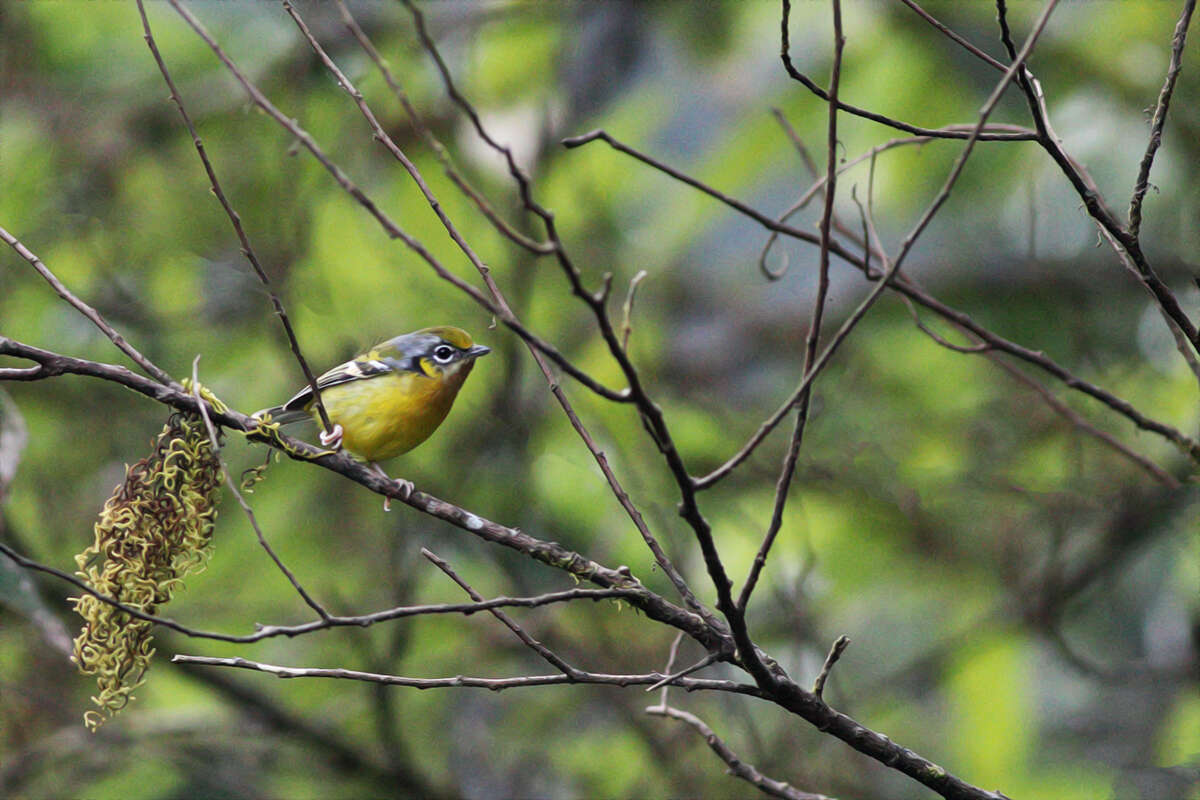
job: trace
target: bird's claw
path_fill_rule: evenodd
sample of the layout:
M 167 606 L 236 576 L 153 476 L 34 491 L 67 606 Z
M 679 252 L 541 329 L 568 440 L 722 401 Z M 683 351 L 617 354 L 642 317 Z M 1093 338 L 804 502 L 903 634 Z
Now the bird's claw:
M 343 430 L 341 424 L 334 424 L 333 428 L 329 432 L 321 431 L 319 434 L 319 439 L 324 446 L 337 450 L 341 448 L 343 436 Z
M 391 481 L 397 485 L 399 489 L 401 499 L 407 500 L 415 489 L 413 482 L 403 479 L 394 479 L 387 475 L 386 471 L 377 463 L 372 462 L 370 465 L 371 470 L 386 480 Z M 384 502 L 384 511 L 390 511 L 390 502 L 391 498 L 385 495 Z
M 393 479 L 398 486 L 401 494 L 401 499 L 407 500 L 415 489 L 413 482 L 403 479 Z M 390 511 L 390 497 L 385 496 L 384 503 L 384 511 Z

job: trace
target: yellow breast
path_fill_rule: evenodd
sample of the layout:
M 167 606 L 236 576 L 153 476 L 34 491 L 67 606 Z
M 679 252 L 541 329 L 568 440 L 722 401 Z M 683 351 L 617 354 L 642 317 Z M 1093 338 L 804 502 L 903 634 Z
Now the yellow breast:
M 352 454 L 371 462 L 383 461 L 409 451 L 429 438 L 446 417 L 465 375 L 442 378 L 432 378 L 410 372 L 387 374 L 332 386 L 320 393 L 332 423 L 341 425 L 343 429 L 343 447 Z

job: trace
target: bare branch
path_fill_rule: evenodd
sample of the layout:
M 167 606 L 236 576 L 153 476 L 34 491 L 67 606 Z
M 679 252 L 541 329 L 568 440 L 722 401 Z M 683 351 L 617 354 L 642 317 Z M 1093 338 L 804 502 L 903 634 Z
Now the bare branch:
M 237 658 L 220 658 L 178 654 L 171 659 L 173 663 L 228 667 L 264 672 L 283 678 L 326 678 L 363 681 L 421 689 L 454 688 L 481 688 L 497 691 L 512 688 L 570 684 L 594 684 L 626 687 L 653 683 L 664 677 L 658 673 L 639 675 L 627 675 L 583 672 L 577 677 L 561 674 L 525 676 L 510 678 L 490 678 L 459 676 L 444 678 L 416 678 L 343 669 L 299 668 L 278 666 Z M 689 691 L 704 690 L 726 692 L 761 697 L 763 692 L 755 686 L 722 680 L 682 679 L 680 686 Z
M 695 673 L 707 667 L 720 660 L 720 655 L 711 653 L 690 666 L 666 676 L 659 682 L 647 688 L 645 691 L 650 692 L 660 688 L 666 689 L 678 679 L 685 676 Z M 676 641 L 680 641 L 677 635 Z M 670 665 L 666 668 L 670 671 Z
M 664 704 L 645 708 L 648 714 L 670 718 L 687 724 L 703 737 L 711 749 L 729 768 L 730 774 L 748 782 L 766 794 L 788 800 L 832 800 L 824 795 L 815 794 L 799 790 L 787 783 L 769 778 L 761 773 L 752 765 L 745 762 L 698 717 L 690 713 Z
M 622 344 L 622 348 L 627 351 L 630 336 L 632 332 L 632 315 L 635 296 L 638 288 L 649 273 L 645 270 L 639 270 L 630 281 L 625 301 L 622 307 L 622 323 L 620 328 Z
M 1033 390 L 1056 412 L 1078 428 L 1129 460 L 1148 473 L 1156 480 L 1169 488 L 1180 489 L 1181 483 L 1169 473 L 1144 456 L 1132 450 L 1109 433 L 1098 428 L 1060 400 L 1046 387 L 1009 363 L 994 353 L 986 353 L 987 357 L 1000 367 L 1014 379 Z
M 518 637 L 520 641 L 565 675 L 577 678 L 581 673 L 544 645 L 529 634 L 508 615 L 496 607 L 488 611 Z M 459 586 L 477 603 L 482 602 L 484 598 L 450 567 L 448 563 L 426 548 L 421 548 L 421 554 L 455 582 Z
M 458 89 L 449 70 L 425 24 L 424 16 L 412 0 L 401 0 L 413 18 L 418 36 L 425 50 L 433 60 L 449 97 L 468 117 L 477 135 L 485 144 L 504 158 L 509 172 L 516 183 L 524 206 L 547 224 L 547 233 L 556 253 L 562 258 L 562 244 L 554 231 L 552 223 L 553 214 L 538 204 L 533 197 L 531 183 L 528 177 L 517 163 L 509 147 L 500 143 L 488 133 L 474 107 Z
M 1022 64 L 1016 80 L 1025 94 L 1038 133 L 1037 140 L 1060 168 L 1080 197 L 1092 218 L 1117 241 L 1133 263 L 1140 280 L 1164 311 L 1179 327 L 1195 350 L 1200 353 L 1200 333 L 1180 305 L 1175 295 L 1157 274 L 1142 251 L 1137 236 L 1122 226 L 1105 203 L 1093 181 L 1066 152 L 1050 126 L 1045 100 L 1040 84 L 1015 53 L 1007 21 L 1007 5 L 1005 0 L 996 0 L 1002 40 L 1015 64 Z M 1185 1 L 1194 5 L 1194 0 Z
M 577 600 L 592 600 L 629 598 L 638 595 L 636 590 L 620 588 L 602 589 L 575 589 L 528 597 L 497 597 L 489 600 L 469 603 L 402 606 L 362 615 L 344 616 L 330 616 L 311 622 L 295 625 L 257 625 L 254 633 L 241 635 L 207 631 L 182 624 L 170 618 L 155 616 L 98 592 L 74 575 L 25 557 L 1 542 L 0 552 L 20 567 L 52 576 L 101 601 L 136 618 L 170 629 L 190 638 L 205 639 L 238 644 L 246 644 L 281 636 L 290 638 L 339 627 L 368 627 L 381 622 L 410 617 L 446 614 L 468 615 L 501 607 L 535 607 Z
M 40 259 L 12 234 L 0 226 L 0 239 L 10 246 L 44 278 L 58 295 L 88 319 L 110 339 L 116 346 L 149 375 L 163 385 L 172 385 L 173 381 L 167 373 L 154 364 L 124 339 L 122 335 L 106 321 L 98 311 L 72 293 L 46 266 Z
M 171 97 L 190 135 L 208 178 L 214 195 L 229 219 L 240 242 L 242 252 L 270 297 L 273 308 L 283 327 L 293 354 L 297 361 L 312 393 L 322 426 L 328 433 L 333 427 L 323 403 L 316 379 L 301 351 L 299 343 L 283 305 L 260 262 L 241 223 L 240 215 L 235 211 L 225 195 L 200 137 L 183 103 L 182 97 L 171 76 L 154 39 L 144 5 L 144 0 L 136 0 L 143 28 L 145 40 L 170 92 Z
M 803 367 L 804 375 L 812 370 L 818 351 L 821 324 L 824 313 L 829 285 L 831 226 L 837 187 L 837 130 L 838 96 L 844 43 L 840 0 L 832 0 L 834 52 L 829 91 L 824 205 L 819 227 L 820 237 L 817 287 L 812 315 L 806 340 Z M 807 421 L 812 391 L 810 384 L 796 400 L 796 419 L 792 436 L 776 485 L 772 513 L 768 527 L 745 580 L 738 601 L 738 606 L 744 613 L 781 526 L 784 511 Z M 864 251 L 869 253 L 869 244 Z
M 208 405 L 203 400 L 200 394 L 200 384 L 198 376 L 198 365 L 201 355 L 197 355 L 193 361 L 192 370 L 192 394 L 208 432 L 213 452 L 217 457 L 225 483 L 238 502 L 251 525 L 260 545 L 307 605 L 324 621 L 328 621 L 331 616 L 322 605 L 305 590 L 293 573 L 281 560 L 267 541 L 257 521 L 255 514 L 232 479 L 221 455 L 221 446 L 218 433 L 208 414 Z
M 1129 232 L 1135 239 L 1139 236 L 1142 217 L 1142 204 L 1149 185 L 1149 175 L 1160 144 L 1170 102 L 1178 76 L 1182 68 L 1182 55 L 1186 42 L 1187 33 L 1197 0 L 1185 0 L 1181 15 L 1174 30 L 1169 66 L 1152 117 L 1150 138 L 1140 166 L 1129 208 Z
M 600 396 L 618 402 L 630 402 L 627 392 L 613 390 L 603 385 L 574 365 L 552 345 L 536 336 L 510 314 L 506 313 L 476 288 L 449 271 L 421 242 L 405 231 L 389 216 L 328 157 L 309 133 L 277 108 L 237 67 L 216 41 L 179 0 L 167 0 L 171 5 L 206 44 L 248 93 L 252 101 L 280 125 L 326 169 L 342 189 L 351 195 L 380 225 L 390 238 L 400 240 L 432 269 L 438 277 L 448 282 L 467 295 L 485 310 L 499 319 L 525 341 L 534 345 L 571 376 Z
M 936 19 L 912 0 L 900 0 L 927 22 L 949 38 L 977 57 L 997 70 L 1003 72 L 1007 69 L 1006 65 L 992 57 L 966 40 L 954 31 Z
M 386 83 L 401 104 L 414 128 L 438 158 L 445 173 L 465 195 L 470 198 L 498 232 L 516 244 L 537 255 L 553 254 L 554 244 L 547 242 L 537 242 L 518 231 L 501 218 L 484 196 L 458 172 L 445 148 L 424 122 L 391 70 L 348 9 L 343 0 L 336 1 L 344 23 L 379 70 Z
M 971 139 L 970 133 L 946 129 L 935 129 L 923 128 L 854 106 L 839 101 L 837 105 L 838 109 L 912 134 L 948 139 Z M 830 95 L 795 67 L 790 56 L 789 31 L 790 0 L 783 0 L 783 11 L 781 23 L 781 47 L 780 56 L 788 75 L 824 101 L 830 102 Z M 1035 132 L 1005 133 L 981 131 L 974 137 L 979 140 L 1010 141 L 1026 141 L 1036 139 Z
M 842 634 L 834 642 L 813 685 L 813 694 L 819 698 L 823 696 L 824 687 L 834 666 L 850 643 L 850 638 Z

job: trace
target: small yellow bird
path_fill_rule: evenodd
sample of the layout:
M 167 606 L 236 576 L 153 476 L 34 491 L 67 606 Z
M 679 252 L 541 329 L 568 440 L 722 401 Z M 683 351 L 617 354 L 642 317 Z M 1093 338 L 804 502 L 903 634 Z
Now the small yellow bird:
M 470 335 L 455 326 L 430 327 L 393 338 L 322 374 L 315 383 L 334 429 L 319 434 L 323 445 L 344 449 L 364 461 L 383 477 L 388 477 L 378 463 L 409 451 L 428 439 L 445 419 L 460 389 L 472 369 L 477 358 L 491 352 L 489 347 L 474 344 Z M 261 410 L 253 415 L 257 419 L 270 415 L 270 421 L 285 424 L 312 418 L 320 422 L 310 387 L 306 386 L 283 405 Z M 398 480 L 407 495 L 414 488 L 410 481 Z M 385 497 L 385 511 L 391 506 Z

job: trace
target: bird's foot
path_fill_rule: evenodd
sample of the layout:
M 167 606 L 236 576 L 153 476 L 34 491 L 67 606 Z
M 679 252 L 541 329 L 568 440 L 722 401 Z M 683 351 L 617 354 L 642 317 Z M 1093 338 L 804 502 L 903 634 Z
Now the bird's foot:
M 382 477 L 393 482 L 398 485 L 402 499 L 407 499 L 415 489 L 413 482 L 403 479 L 394 479 L 387 475 L 387 474 L 379 464 L 372 462 L 370 465 L 373 471 Z M 385 496 L 384 501 L 384 508 L 385 512 L 390 511 L 390 497 Z
M 341 424 L 334 424 L 332 429 L 327 432 L 322 430 L 319 434 L 319 439 L 324 446 L 329 447 L 335 450 L 339 450 L 342 447 L 343 431 Z

